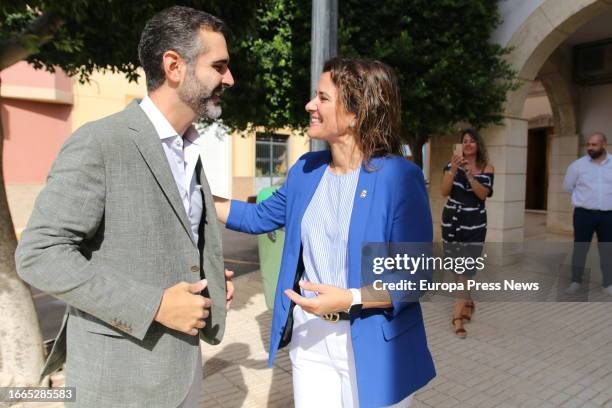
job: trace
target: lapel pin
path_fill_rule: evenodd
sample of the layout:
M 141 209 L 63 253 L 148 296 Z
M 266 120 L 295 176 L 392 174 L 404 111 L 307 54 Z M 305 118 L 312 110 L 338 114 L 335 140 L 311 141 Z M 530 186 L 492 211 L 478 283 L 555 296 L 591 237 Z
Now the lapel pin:
M 360 198 L 364 199 L 367 195 L 367 190 L 363 189 L 365 190 L 362 190 L 360 194 Z

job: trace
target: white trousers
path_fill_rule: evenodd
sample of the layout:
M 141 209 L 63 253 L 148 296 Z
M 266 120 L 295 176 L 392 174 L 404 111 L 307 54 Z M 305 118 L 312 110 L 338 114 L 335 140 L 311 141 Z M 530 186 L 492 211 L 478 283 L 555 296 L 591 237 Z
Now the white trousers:
M 335 323 L 324 320 L 317 316 L 304 311 L 301 307 L 296 305 L 293 312 L 294 323 L 290 348 L 290 357 L 292 365 L 295 408 L 359 408 L 354 357 L 350 332 L 350 323 L 346 321 L 339 321 Z M 411 405 L 412 394 L 403 400 L 388 408 L 407 408 Z

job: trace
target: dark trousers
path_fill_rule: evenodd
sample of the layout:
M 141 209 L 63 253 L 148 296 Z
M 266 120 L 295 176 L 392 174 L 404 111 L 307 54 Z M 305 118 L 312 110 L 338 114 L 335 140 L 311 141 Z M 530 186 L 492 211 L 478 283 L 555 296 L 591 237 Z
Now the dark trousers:
M 601 269 L 603 278 L 603 286 L 606 287 L 612 285 L 612 211 L 604 211 L 590 210 L 578 207 L 574 211 L 573 221 L 574 233 L 574 246 L 572 262 L 572 282 L 582 283 L 582 277 L 590 244 L 594 233 L 597 235 Z

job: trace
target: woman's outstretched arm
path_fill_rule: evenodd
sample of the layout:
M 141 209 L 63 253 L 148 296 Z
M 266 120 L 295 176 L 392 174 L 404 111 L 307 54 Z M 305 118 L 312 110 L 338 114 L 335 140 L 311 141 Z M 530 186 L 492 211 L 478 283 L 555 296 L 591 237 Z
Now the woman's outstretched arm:
M 216 211 L 218 220 L 226 224 L 227 229 L 253 234 L 260 234 L 269 232 L 285 226 L 286 200 L 287 181 L 267 199 L 257 204 L 249 203 L 237 200 L 231 200 L 217 196 L 213 196 Z

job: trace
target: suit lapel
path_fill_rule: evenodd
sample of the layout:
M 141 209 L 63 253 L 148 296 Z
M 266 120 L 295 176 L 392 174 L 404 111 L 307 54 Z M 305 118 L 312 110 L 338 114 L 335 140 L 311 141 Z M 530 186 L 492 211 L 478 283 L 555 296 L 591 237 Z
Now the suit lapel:
M 130 116 L 128 127 L 132 130 L 131 137 L 164 194 L 194 245 L 197 246 L 192 234 L 190 223 L 188 219 L 166 156 L 163 150 L 160 140 L 154 127 L 135 100 L 126 108 Z
M 221 243 L 216 213 L 211 191 L 204 171 L 203 166 L 199 166 L 199 177 L 203 199 L 203 221 L 205 225 L 204 231 L 209 233 L 213 240 L 208 239 L 205 241 L 212 252 L 222 256 Z M 205 237 L 209 237 L 208 233 Z
M 297 200 L 299 206 L 297 214 L 299 215 L 298 220 L 299 220 L 298 229 L 297 229 L 301 237 L 301 221 L 306 210 L 319 184 L 321 179 L 331 160 L 331 155 L 328 150 L 328 154 L 322 156 L 321 161 L 315 164 L 313 171 L 303 173 L 305 176 L 305 181 L 303 184 L 304 188 L 299 190 L 301 199 Z
M 349 230 L 348 244 L 349 258 L 349 267 L 348 286 L 354 288 L 361 287 L 360 264 L 362 244 L 364 243 L 365 230 L 373 199 L 375 184 L 379 171 L 369 171 L 362 165 L 355 194 Z M 381 164 L 375 159 L 371 159 L 371 165 L 375 167 Z M 357 265 L 351 265 L 351 261 L 357 262 Z
M 213 199 L 210 188 L 203 167 L 199 166 L 199 178 L 203 200 L 203 213 L 200 230 L 203 235 L 203 247 L 201 250 L 202 268 L 208 283 L 207 290 L 213 302 L 213 307 L 211 315 L 211 324 L 208 324 L 200 333 L 207 334 L 210 338 L 222 336 L 224 328 L 222 322 L 225 318 L 225 313 L 226 285 L 224 271 L 224 262 L 222 246 L 222 240 Z

